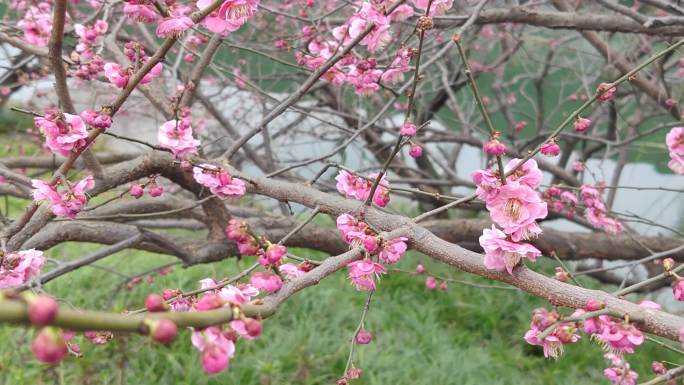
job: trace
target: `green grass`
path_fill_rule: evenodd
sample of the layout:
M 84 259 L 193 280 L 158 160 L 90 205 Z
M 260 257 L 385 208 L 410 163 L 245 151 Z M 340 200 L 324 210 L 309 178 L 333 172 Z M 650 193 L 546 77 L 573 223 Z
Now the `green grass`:
M 446 292 L 425 290 L 422 277 L 398 273 L 382 279 L 365 325 L 375 335 L 371 345 L 358 347 L 355 363 L 365 371 L 358 384 L 586 384 L 605 383 L 601 375 L 604 365 L 600 348 L 587 339 L 569 347 L 560 361 L 545 360 L 539 348 L 526 345 L 521 337 L 527 329 L 531 310 L 545 303 L 519 291 L 486 289 L 454 284 Z M 264 333 L 258 340 L 239 342 L 229 370 L 212 377 L 202 374 L 197 351 L 190 344 L 190 333 L 184 330 L 170 347 L 152 345 L 147 337 L 118 335 L 106 346 L 96 346 L 79 336 L 83 358 L 70 357 L 54 369 L 40 364 L 31 356 L 30 343 L 33 330 L 12 326 L 0 326 L 0 384 L 116 384 L 331 384 L 343 372 L 348 352 L 348 341 L 359 319 L 365 296 L 352 288 L 343 274 L 338 273 L 318 285 L 296 295 L 283 305 L 277 314 L 264 322 Z M 122 281 L 119 276 L 97 268 L 85 267 L 47 284 L 45 290 L 68 304 L 77 307 L 121 310 L 139 308 L 147 294 L 167 288 L 194 289 L 198 280 L 207 276 L 221 278 L 239 271 L 234 258 L 215 264 L 176 269 L 172 274 L 156 277 L 152 283 L 144 283 L 131 290 L 116 290 Z M 96 264 L 126 274 L 135 274 L 171 261 L 169 257 L 127 250 Z M 629 362 L 647 379 L 651 360 L 660 359 L 677 362 L 677 357 L 647 342 Z M 409 270 L 419 261 L 427 264 L 429 271 L 477 282 L 486 281 L 425 261 L 425 257 L 413 254 L 404 257 L 399 266 Z M 58 246 L 47 253 L 52 257 L 62 259 L 77 258 L 100 246 L 84 244 Z M 553 266 L 546 261 L 535 266 L 550 271 Z M 295 250 L 298 255 L 321 258 L 304 250 Z

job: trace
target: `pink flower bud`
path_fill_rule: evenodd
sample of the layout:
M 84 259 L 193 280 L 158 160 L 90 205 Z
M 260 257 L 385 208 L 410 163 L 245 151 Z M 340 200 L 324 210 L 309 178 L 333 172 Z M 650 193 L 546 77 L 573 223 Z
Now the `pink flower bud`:
M 53 321 L 58 311 L 59 307 L 56 301 L 52 297 L 44 295 L 40 295 L 29 300 L 28 311 L 28 315 L 30 320 L 34 325 L 41 326 L 47 325 Z
M 153 320 L 148 323 L 150 330 L 150 334 L 155 341 L 162 344 L 166 344 L 174 340 L 177 334 L 177 328 L 176 324 L 172 321 L 167 319 L 161 319 L 157 320 Z
M 136 184 L 134 185 L 132 185 L 129 191 L 130 194 L 137 199 L 143 196 L 144 192 L 143 188 L 140 185 Z
M 589 119 L 578 117 L 575 122 L 574 124 L 574 128 L 576 132 L 584 132 L 588 129 L 590 128 L 592 122 Z
M 595 299 L 591 299 L 589 300 L 588 300 L 585 306 L 585 309 L 589 311 L 596 311 L 604 308 L 606 304 L 602 301 Z
M 542 154 L 547 156 L 554 157 L 559 155 L 560 153 L 560 148 L 556 142 L 554 137 L 550 142 L 545 143 L 542 145 L 540 150 Z
M 32 352 L 39 361 L 49 364 L 55 364 L 61 361 L 67 353 L 68 349 L 62 333 L 60 329 L 53 327 L 45 327 L 39 331 L 32 344 Z
M 665 258 L 662 263 L 663 265 L 664 270 L 669 271 L 674 267 L 675 263 L 674 259 L 672 258 Z
M 258 320 L 250 318 L 246 318 L 244 322 L 246 331 L 248 335 L 254 338 L 254 337 L 258 337 L 262 332 L 262 323 Z
M 418 264 L 416 267 L 416 272 L 419 274 L 421 274 L 425 272 L 425 268 L 422 264 Z
M 673 292 L 674 298 L 678 301 L 684 301 L 684 279 L 677 279 L 673 287 Z
M 678 103 L 673 99 L 669 98 L 664 101 L 664 104 L 668 109 L 673 107 Z
M 663 363 L 659 361 L 653 361 L 651 367 L 652 371 L 656 374 L 658 375 L 662 375 L 666 373 L 667 370 L 666 369 Z
M 573 169 L 577 172 L 581 172 L 585 170 L 585 165 L 583 162 L 579 161 L 575 161 L 573 164 Z
M 269 264 L 276 264 L 280 262 L 283 256 L 287 253 L 287 249 L 285 246 L 278 244 L 272 244 L 267 247 L 265 252 L 265 256 Z
M 372 341 L 372 334 L 365 330 L 366 329 L 362 329 L 356 334 L 355 339 L 356 343 L 359 344 L 363 345 L 368 344 Z
M 153 182 L 149 185 L 148 186 L 148 193 L 153 197 L 158 197 L 162 195 L 164 190 L 162 186 L 160 186 Z
M 413 124 L 409 122 L 405 122 L 400 131 L 400 135 L 405 136 L 411 137 L 415 136 L 417 131 L 417 127 Z
M 354 380 L 360 378 L 363 372 L 361 368 L 353 367 L 349 369 L 348 370 L 345 376 L 345 377 L 350 380 Z
M 423 150 L 421 146 L 416 144 L 412 144 L 409 151 L 409 155 L 414 158 L 417 158 L 423 155 Z
M 569 277 L 570 274 L 561 267 L 560 266 L 555 268 L 555 277 L 558 281 L 562 282 L 566 282 Z
M 505 154 L 506 152 L 506 147 L 504 144 L 497 140 L 491 140 L 493 141 L 486 142 L 483 147 L 484 152 L 489 155 L 494 156 L 501 156 Z
M 604 82 L 599 85 L 597 89 L 597 93 L 599 94 L 599 100 L 603 102 L 612 99 L 617 89 L 616 87 L 609 83 Z
M 528 122 L 524 120 L 515 124 L 513 128 L 514 132 L 517 133 L 521 132 L 528 124 Z
M 430 289 L 434 289 L 437 287 L 437 283 L 434 277 L 428 276 L 425 281 L 425 284 L 426 288 Z
M 151 294 L 146 297 L 145 304 L 146 309 L 150 312 L 160 312 L 168 310 L 168 306 L 165 302 L 164 298 L 162 296 L 155 294 Z
M 439 288 L 440 290 L 445 291 L 448 289 L 448 283 L 444 281 L 440 283 Z

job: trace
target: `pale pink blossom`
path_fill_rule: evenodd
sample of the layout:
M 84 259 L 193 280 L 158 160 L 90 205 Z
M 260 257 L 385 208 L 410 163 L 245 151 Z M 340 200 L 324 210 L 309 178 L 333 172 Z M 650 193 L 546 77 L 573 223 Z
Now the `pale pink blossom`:
M 42 251 L 31 249 L 14 252 L 9 252 L 0 258 L 0 289 L 19 286 L 40 275 L 41 269 L 45 261 Z
M 517 242 L 523 239 L 529 239 L 541 233 L 541 229 L 535 221 L 546 217 L 548 213 L 547 203 L 542 201 L 538 193 L 533 190 L 528 186 L 515 182 L 510 182 L 500 188 L 498 194 L 493 198 L 485 202 L 486 206 L 490 213 L 492 220 L 503 228 L 503 232 L 510 235 L 513 241 Z
M 195 153 L 200 142 L 193 137 L 193 132 L 189 118 L 180 120 L 170 120 L 166 122 L 159 127 L 157 139 L 161 148 L 162 147 L 171 150 L 175 157 L 181 157 L 188 154 Z
M 120 88 L 124 88 L 127 84 L 130 77 L 130 74 L 121 66 L 117 63 L 109 62 L 104 64 L 104 75 L 115 87 Z
M 412 48 L 401 47 L 392 61 L 381 77 L 382 83 L 393 84 L 399 83 L 404 80 L 404 74 L 410 70 L 410 62 L 414 52 Z
M 303 270 L 298 266 L 292 263 L 285 263 L 287 264 L 280 265 L 278 268 L 281 273 L 285 275 L 288 279 L 292 280 L 300 277 L 306 273 L 307 272 Z
M 634 353 L 634 348 L 644 342 L 644 336 L 634 325 L 625 322 L 621 320 L 615 321 L 605 318 L 604 320 L 602 329 L 596 336 L 609 350 L 620 353 Z
M 399 237 L 393 239 L 390 241 L 383 240 L 380 246 L 380 251 L 379 249 L 378 256 L 379 260 L 383 263 L 388 264 L 396 263 L 403 255 L 407 251 L 407 246 L 406 241 L 409 240 L 405 237 Z
M 36 6 L 30 6 L 23 14 L 23 19 L 18 21 L 17 26 L 23 30 L 24 40 L 30 44 L 40 47 L 46 47 L 49 41 L 51 30 L 52 32 L 52 14 L 51 10 L 52 6 L 49 2 L 41 2 Z
M 429 14 L 431 16 L 437 16 L 442 15 L 452 8 L 453 4 L 453 0 L 433 0 L 431 6 Z M 417 8 L 424 11 L 426 10 L 430 0 L 411 0 L 412 4 Z
M 154 22 L 157 18 L 157 13 L 149 6 L 143 4 L 127 3 L 123 9 L 124 14 L 128 17 L 138 21 L 146 23 L 150 23 Z
M 518 243 L 512 242 L 506 239 L 506 234 L 492 225 L 491 230 L 487 229 L 483 229 L 483 234 L 479 239 L 479 243 L 485 252 L 484 265 L 489 269 L 500 271 L 507 271 L 512 275 L 513 268 L 520 263 L 521 259 L 524 257 L 534 262 L 542 254 L 539 250 L 530 244 L 526 243 Z
M 376 279 L 378 279 L 380 275 L 386 273 L 386 271 L 383 266 L 369 260 L 360 260 L 349 263 L 347 266 L 349 271 L 348 276 L 358 291 L 374 291 L 376 288 Z
M 670 152 L 669 154 L 671 159 L 668 163 L 668 167 L 674 172 L 679 175 L 684 175 L 684 156 L 674 152 Z
M 231 199 L 239 198 L 246 193 L 246 185 L 241 179 L 233 177 L 226 170 L 210 164 L 202 164 L 198 167 L 193 167 L 193 176 L 196 182 L 208 188 L 211 192 L 213 194 L 222 199 L 230 198 Z
M 278 291 L 282 286 L 282 282 L 281 278 L 277 275 L 271 273 L 265 272 L 255 272 L 250 279 L 250 284 L 257 289 L 265 291 L 269 293 L 273 293 Z
M 670 152 L 674 152 L 678 154 L 684 154 L 684 127 L 673 127 L 666 136 L 666 143 L 668 148 Z
M 72 152 L 77 151 L 86 146 L 87 142 L 87 135 L 86 127 L 80 116 L 66 113 L 56 112 L 50 112 L 44 117 L 35 117 L 34 120 L 35 125 L 46 138 L 45 144 L 53 153 L 68 157 Z
M 562 201 L 573 206 L 577 205 L 578 201 L 578 200 L 577 196 L 573 193 L 569 191 L 565 191 L 561 193 L 560 197 Z
M 537 162 L 533 159 L 528 159 L 521 167 L 517 168 L 515 172 L 508 177 L 507 176 L 507 181 L 516 181 L 521 184 L 526 185 L 532 189 L 536 189 L 540 185 L 542 178 L 542 173 L 538 166 Z M 507 173 L 519 164 L 522 159 L 512 159 L 504 167 L 505 172 Z
M 85 122 L 87 124 L 92 127 L 100 129 L 106 129 L 112 126 L 112 120 L 110 115 L 89 110 L 84 110 L 80 115 Z
M 226 35 L 231 32 L 237 31 L 240 27 L 255 15 L 258 9 L 259 0 L 226 0 L 220 5 L 218 9 L 205 18 L 202 23 L 206 28 L 215 33 Z M 196 4 L 199 9 L 203 9 L 209 7 L 213 2 L 213 0 L 199 0 Z
M 86 204 L 88 200 L 85 192 L 93 188 L 94 184 L 92 175 L 87 177 L 72 186 L 68 181 L 62 182 L 67 185 L 61 191 L 56 188 L 62 183 L 58 183 L 55 187 L 46 182 L 41 180 L 32 180 L 33 189 L 32 194 L 34 201 L 47 201 L 51 204 L 53 213 L 57 216 L 74 219 L 76 216 Z
M 425 285 L 427 289 L 433 290 L 437 288 L 437 282 L 435 278 L 431 276 L 427 276 L 425 281 Z
M 189 17 L 185 16 L 179 16 L 173 17 L 173 16 L 162 19 L 162 20 L 157 27 L 156 31 L 157 37 L 178 37 L 181 35 L 194 24 L 193 20 Z
M 388 16 L 391 23 L 395 22 L 407 20 L 409 18 L 414 15 L 414 9 L 410 5 L 406 4 L 401 4 L 393 11 Z
M 474 183 L 477 186 L 476 193 L 479 199 L 487 201 L 494 198 L 498 193 L 501 183 L 498 172 L 486 169 L 488 170 L 477 170 L 472 172 L 471 176 Z
M 257 320 L 250 318 L 234 320 L 229 323 L 229 324 L 232 329 L 241 337 L 248 340 L 252 340 L 260 335 L 262 330 L 261 323 Z
M 369 2 L 363 2 L 360 10 L 356 13 L 343 25 L 333 29 L 333 35 L 338 41 L 342 41 L 345 45 L 349 44 L 360 35 L 371 22 L 374 26 L 372 31 L 363 38 L 359 44 L 367 47 L 368 51 L 373 52 L 378 49 L 382 49 L 387 44 L 391 38 L 389 31 L 390 27 L 390 20 L 385 16 Z
M 612 99 L 614 95 L 614 94 L 617 90 L 617 87 L 609 83 L 600 83 L 597 89 L 597 93 L 599 93 L 598 99 L 602 102 L 604 102 Z

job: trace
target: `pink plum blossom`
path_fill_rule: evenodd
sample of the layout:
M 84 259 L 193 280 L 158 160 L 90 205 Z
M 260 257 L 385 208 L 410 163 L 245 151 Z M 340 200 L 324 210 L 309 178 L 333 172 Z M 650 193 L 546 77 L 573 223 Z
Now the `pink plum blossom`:
M 349 44 L 360 35 L 371 22 L 374 26 L 372 31 L 363 38 L 359 44 L 367 47 L 368 51 L 373 52 L 384 47 L 388 43 L 391 38 L 390 30 L 390 20 L 384 15 L 372 4 L 366 1 L 362 3 L 360 10 L 347 20 L 345 24 L 334 29 L 333 34 L 338 41 L 342 41 L 345 45 Z
M 500 188 L 498 194 L 493 198 L 485 202 L 486 206 L 490 213 L 492 220 L 503 228 L 503 232 L 510 235 L 513 241 L 517 242 L 523 239 L 529 239 L 541 233 L 541 229 L 535 221 L 546 217 L 548 213 L 547 207 L 547 203 L 542 201 L 539 194 L 526 185 L 515 182 L 510 182 Z
M 214 374 L 222 371 L 228 368 L 230 360 L 234 355 L 235 351 L 234 341 L 218 326 L 212 326 L 200 331 L 193 331 L 191 339 L 193 344 L 201 353 L 201 362 L 203 370 L 208 374 Z
M 254 273 L 250 279 L 250 284 L 254 287 L 258 289 L 263 290 L 269 293 L 273 293 L 278 291 L 282 287 L 282 282 L 281 278 L 277 275 L 271 273 L 265 272 L 258 272 Z
M 453 0 L 433 0 L 431 6 L 429 16 L 436 16 L 443 15 L 447 11 L 452 8 L 453 4 Z M 430 2 L 429 0 L 411 0 L 412 4 L 417 8 L 424 11 L 427 10 L 427 7 Z
M 348 198 L 365 201 L 368 197 L 372 188 L 373 182 L 378 177 L 379 173 L 371 173 L 368 177 L 368 179 L 353 175 L 345 170 L 341 170 L 336 178 L 336 184 L 337 190 Z M 373 198 L 373 202 L 380 207 L 384 207 L 388 204 L 390 199 L 389 192 L 389 183 L 383 174 L 377 187 Z
M 46 138 L 45 145 L 54 153 L 67 157 L 74 151 L 81 150 L 87 143 L 87 136 L 86 127 L 80 116 L 71 114 L 51 111 L 44 117 L 35 117 L 34 120 L 35 125 Z
M 221 199 L 225 199 L 227 198 L 234 199 L 239 198 L 246 193 L 246 185 L 241 179 L 233 177 L 229 174 L 227 170 L 221 168 L 210 164 L 203 164 L 193 168 L 193 176 L 196 182 L 208 188 L 215 195 Z
M 300 277 L 306 273 L 306 271 L 301 269 L 300 267 L 292 263 L 287 263 L 278 267 L 279 271 L 283 274 L 289 279 L 295 279 L 299 277 Z
M 188 154 L 195 153 L 200 142 L 193 137 L 193 132 L 189 118 L 180 120 L 170 120 L 166 122 L 159 127 L 157 139 L 158 137 L 159 146 L 171 150 L 175 157 L 181 157 Z
M 508 177 L 506 181 L 516 181 L 533 189 L 539 188 L 542 178 L 542 173 L 538 166 L 537 162 L 533 159 L 528 159 L 521 167 L 517 168 L 515 172 Z M 522 159 L 512 159 L 504 167 L 505 172 L 507 173 L 519 164 Z
M 550 142 L 545 143 L 541 146 L 540 151 L 542 154 L 547 156 L 554 157 L 559 155 L 561 150 L 555 140 L 551 140 Z
M 5 288 L 19 286 L 40 275 L 41 269 L 45 261 L 42 251 L 31 249 L 14 252 L 9 252 L 0 258 L 0 289 Z
M 161 21 L 157 27 L 156 31 L 157 37 L 178 37 L 183 34 L 183 32 L 190 28 L 194 24 L 192 18 L 185 16 L 179 16 L 175 17 L 169 17 L 165 18 Z
M 369 260 L 360 260 L 349 263 L 347 266 L 349 271 L 348 276 L 358 291 L 374 291 L 376 288 L 376 279 L 382 274 L 387 273 L 383 266 Z
M 383 240 L 380 247 L 380 251 L 378 253 L 378 257 L 380 261 L 386 264 L 391 264 L 397 262 L 405 252 L 408 249 L 406 244 L 407 238 L 405 237 L 399 237 L 388 241 Z
M 431 289 L 432 290 L 437 288 L 437 282 L 435 278 L 431 276 L 427 276 L 425 281 L 425 285 L 427 289 Z
M 534 262 L 541 254 L 539 250 L 530 244 L 526 243 L 518 243 L 512 242 L 506 239 L 506 234 L 492 225 L 492 229 L 483 229 L 483 235 L 479 238 L 479 242 L 485 252 L 484 265 L 489 269 L 500 271 L 506 270 L 510 274 L 512 274 L 513 268 L 525 257 Z
M 415 136 L 417 131 L 417 127 L 413 123 L 406 121 L 408 122 L 405 122 L 400 130 L 400 135 L 405 136 L 411 137 Z
M 576 132 L 584 132 L 590 128 L 592 121 L 586 118 L 582 118 L 578 116 L 574 124 L 574 128 Z
M 554 310 L 550 312 L 543 308 L 538 308 L 533 311 L 530 329 L 525 335 L 525 339 L 529 344 L 543 346 L 544 356 L 556 359 L 562 354 L 564 345 L 574 343 L 578 341 L 579 337 L 576 333 L 576 327 L 571 323 L 562 323 L 544 338 L 540 339 L 542 333 L 559 319 L 558 313 Z
M 88 201 L 85 192 L 93 188 L 94 182 L 92 176 L 88 176 L 74 185 L 72 185 L 67 181 L 57 184 L 57 186 L 53 186 L 46 182 L 41 180 L 32 180 L 33 189 L 32 193 L 34 201 L 49 201 L 52 206 L 53 213 L 57 216 L 74 219 Z M 61 184 L 66 184 L 66 188 L 59 190 L 56 188 Z
M 410 147 L 409 154 L 412 158 L 419 158 L 423 153 L 423 149 L 420 145 L 416 144 L 412 144 Z

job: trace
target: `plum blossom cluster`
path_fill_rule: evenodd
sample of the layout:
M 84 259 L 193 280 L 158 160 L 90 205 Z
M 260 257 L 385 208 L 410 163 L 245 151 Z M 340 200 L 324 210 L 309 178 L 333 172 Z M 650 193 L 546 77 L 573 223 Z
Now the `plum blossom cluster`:
M 195 181 L 201 185 L 207 187 L 211 193 L 222 199 L 234 199 L 242 197 L 246 192 L 246 185 L 241 179 L 232 177 L 228 171 L 220 167 L 209 164 L 201 164 L 192 168 Z
M 80 116 L 66 113 L 56 110 L 49 110 L 44 117 L 34 117 L 34 123 L 38 129 L 45 137 L 45 146 L 51 151 L 56 154 L 68 157 L 72 152 L 77 151 L 85 147 L 87 143 L 87 135 L 86 126 L 83 120 Z
M 333 57 L 341 45 L 348 45 L 363 35 L 368 27 L 370 32 L 359 41 L 359 45 L 366 47 L 369 52 L 373 53 L 382 49 L 390 42 L 392 35 L 390 31 L 391 23 L 404 20 L 413 15 L 414 11 L 412 7 L 406 4 L 399 5 L 388 16 L 384 13 L 387 6 L 386 2 L 372 2 L 364 1 L 353 15 L 342 24 L 332 30 L 332 39 L 325 37 L 321 34 L 315 35 L 316 31 L 307 25 L 301 32 L 308 42 L 307 47 L 308 53 L 297 51 L 295 56 L 298 63 L 311 69 L 316 70 Z M 394 84 L 404 79 L 404 74 L 410 70 L 410 62 L 414 52 L 411 48 L 400 47 L 390 62 L 385 66 L 385 70 L 380 69 L 376 58 L 370 57 L 363 57 L 351 52 L 339 61 L 323 75 L 321 78 L 338 86 L 346 83 L 354 87 L 356 94 L 361 95 L 370 95 L 380 89 L 379 81 L 388 84 Z
M 147 23 L 151 23 L 155 21 L 158 17 L 158 16 L 153 7 L 148 1 L 144 0 L 126 0 L 126 4 L 123 9 L 124 14 L 129 18 L 141 22 Z
M 170 16 L 163 18 L 159 23 L 156 30 L 157 37 L 179 37 L 194 24 L 193 20 L 188 15 L 191 11 L 191 7 L 181 4 L 174 4 L 170 10 Z
M 364 222 L 358 220 L 349 214 L 341 214 L 336 221 L 338 230 L 340 231 L 345 242 L 355 247 L 359 246 L 363 247 L 369 258 L 352 262 L 348 265 L 349 273 L 349 277 L 357 290 L 364 291 L 374 291 L 376 288 L 376 282 L 378 277 L 386 272 L 385 268 L 372 260 L 372 256 L 377 256 L 377 260 L 385 264 L 392 264 L 397 262 L 407 250 L 406 237 L 398 237 L 391 240 L 385 239 L 374 231 Z
M 542 174 L 534 160 L 530 159 L 524 163 L 506 178 L 506 184 L 502 183 L 499 171 L 491 170 L 477 170 L 472 173 L 473 180 L 477 187 L 476 193 L 479 198 L 485 201 L 487 209 L 494 223 L 502 228 L 502 231 L 493 226 L 491 230 L 485 228 L 479 242 L 485 252 L 484 264 L 487 268 L 499 271 L 507 271 L 512 275 L 513 268 L 525 257 L 534 262 L 541 252 L 530 244 L 522 241 L 533 239 L 542 232 L 536 221 L 547 217 L 547 204 L 535 190 L 541 182 Z M 515 168 L 521 160 L 513 158 L 503 169 L 507 173 Z
M 576 342 L 579 338 L 576 332 L 581 331 L 591 336 L 591 338 L 599 343 L 606 352 L 606 358 L 610 360 L 612 365 L 604 370 L 604 374 L 611 383 L 623 385 L 634 385 L 638 376 L 624 359 L 624 354 L 633 354 L 635 348 L 643 343 L 645 339 L 642 333 L 632 324 L 625 320 L 613 318 L 605 314 L 594 316 L 588 312 L 599 312 L 605 305 L 599 300 L 589 300 L 583 309 L 578 309 L 568 318 L 568 322 L 563 322 L 563 318 L 554 310 L 550 311 L 540 308 L 533 311 L 530 329 L 525 335 L 525 340 L 532 345 L 542 346 L 545 357 L 558 358 L 562 353 L 564 345 Z M 650 301 L 643 301 L 638 305 L 648 308 L 660 309 L 659 305 Z
M 46 201 L 50 203 L 53 214 L 57 216 L 72 219 L 78 214 L 87 203 L 88 199 L 86 192 L 93 188 L 94 184 L 93 177 L 89 175 L 82 180 L 73 185 L 68 181 L 61 179 L 54 185 L 41 180 L 32 179 L 32 185 L 34 189 L 32 192 L 33 200 L 37 202 Z
M 105 35 L 108 29 L 108 23 L 103 20 L 96 20 L 92 25 L 86 26 L 79 24 L 74 24 L 74 31 L 77 35 L 79 39 L 74 51 L 71 53 L 70 57 L 77 67 L 73 72 L 74 75 L 82 79 L 89 80 L 96 78 L 99 73 L 104 69 L 104 60 L 92 50 L 98 42 L 98 38 Z
M 226 0 L 220 5 L 218 9 L 209 14 L 201 23 L 205 27 L 212 32 L 221 34 L 225 36 L 232 32 L 236 31 L 249 20 L 254 17 L 257 12 L 259 4 L 259 0 Z M 211 0 L 200 0 L 195 3 L 200 10 L 207 8 L 215 1 Z
M 562 191 L 558 186 L 551 186 L 542 193 L 542 197 L 547 203 L 550 209 L 551 210 L 557 213 L 562 214 L 570 218 L 574 217 L 576 214 L 576 207 L 578 203 L 577 195 L 572 190 Z
M 668 162 L 668 166 L 671 170 L 679 175 L 684 175 L 684 127 L 673 127 L 667 135 L 666 138 L 666 144 L 669 151 L 670 161 Z
M 613 234 L 621 233 L 624 229 L 624 225 L 614 218 L 607 216 L 607 209 L 601 197 L 602 193 L 602 189 L 586 185 L 582 185 L 580 188 L 580 197 L 585 207 L 585 216 L 589 223 L 596 228 L 602 229 L 608 233 Z
M 168 149 L 177 157 L 182 157 L 196 152 L 200 142 L 193 137 L 193 131 L 190 119 L 186 117 L 178 120 L 170 120 L 162 124 L 159 128 L 157 137 L 160 147 Z
M 131 63 L 126 67 L 114 62 L 107 62 L 104 66 L 104 75 L 115 87 L 120 88 L 126 87 L 130 78 L 136 70 L 140 68 L 151 59 L 146 54 L 142 45 L 132 41 L 125 44 L 124 52 Z M 151 83 L 153 79 L 159 76 L 163 69 L 163 63 L 157 63 L 144 75 L 139 84 L 143 85 Z
M 35 5 L 17 4 L 17 9 L 24 12 L 24 18 L 17 23 L 18 27 L 22 29 L 24 40 L 28 43 L 40 47 L 46 47 L 49 41 L 50 35 L 52 28 L 52 8 L 51 1 L 43 1 Z
M 45 261 L 42 251 L 32 249 L 5 253 L 0 252 L 0 289 L 19 286 L 40 275 L 41 269 Z
M 194 329 L 191 338 L 193 346 L 199 350 L 202 368 L 208 374 L 215 374 L 228 368 L 229 364 L 235 353 L 235 344 L 239 338 L 251 340 L 261 335 L 261 321 L 246 317 L 239 311 L 239 306 L 250 301 L 259 294 L 259 290 L 254 286 L 247 284 L 239 286 L 227 285 L 218 289 L 218 283 L 212 279 L 208 278 L 200 281 L 200 289 L 215 289 L 207 292 L 194 303 L 193 310 L 198 311 L 204 311 L 211 310 L 226 306 L 233 307 L 234 311 L 238 316 L 226 325 L 216 325 L 203 329 Z
M 372 173 L 366 178 L 354 175 L 342 169 L 336 177 L 336 184 L 337 190 L 348 198 L 364 201 L 368 199 L 374 182 L 378 177 L 380 173 Z M 373 197 L 373 202 L 380 207 L 384 207 L 390 202 L 389 187 L 389 183 L 383 174 L 375 191 Z

